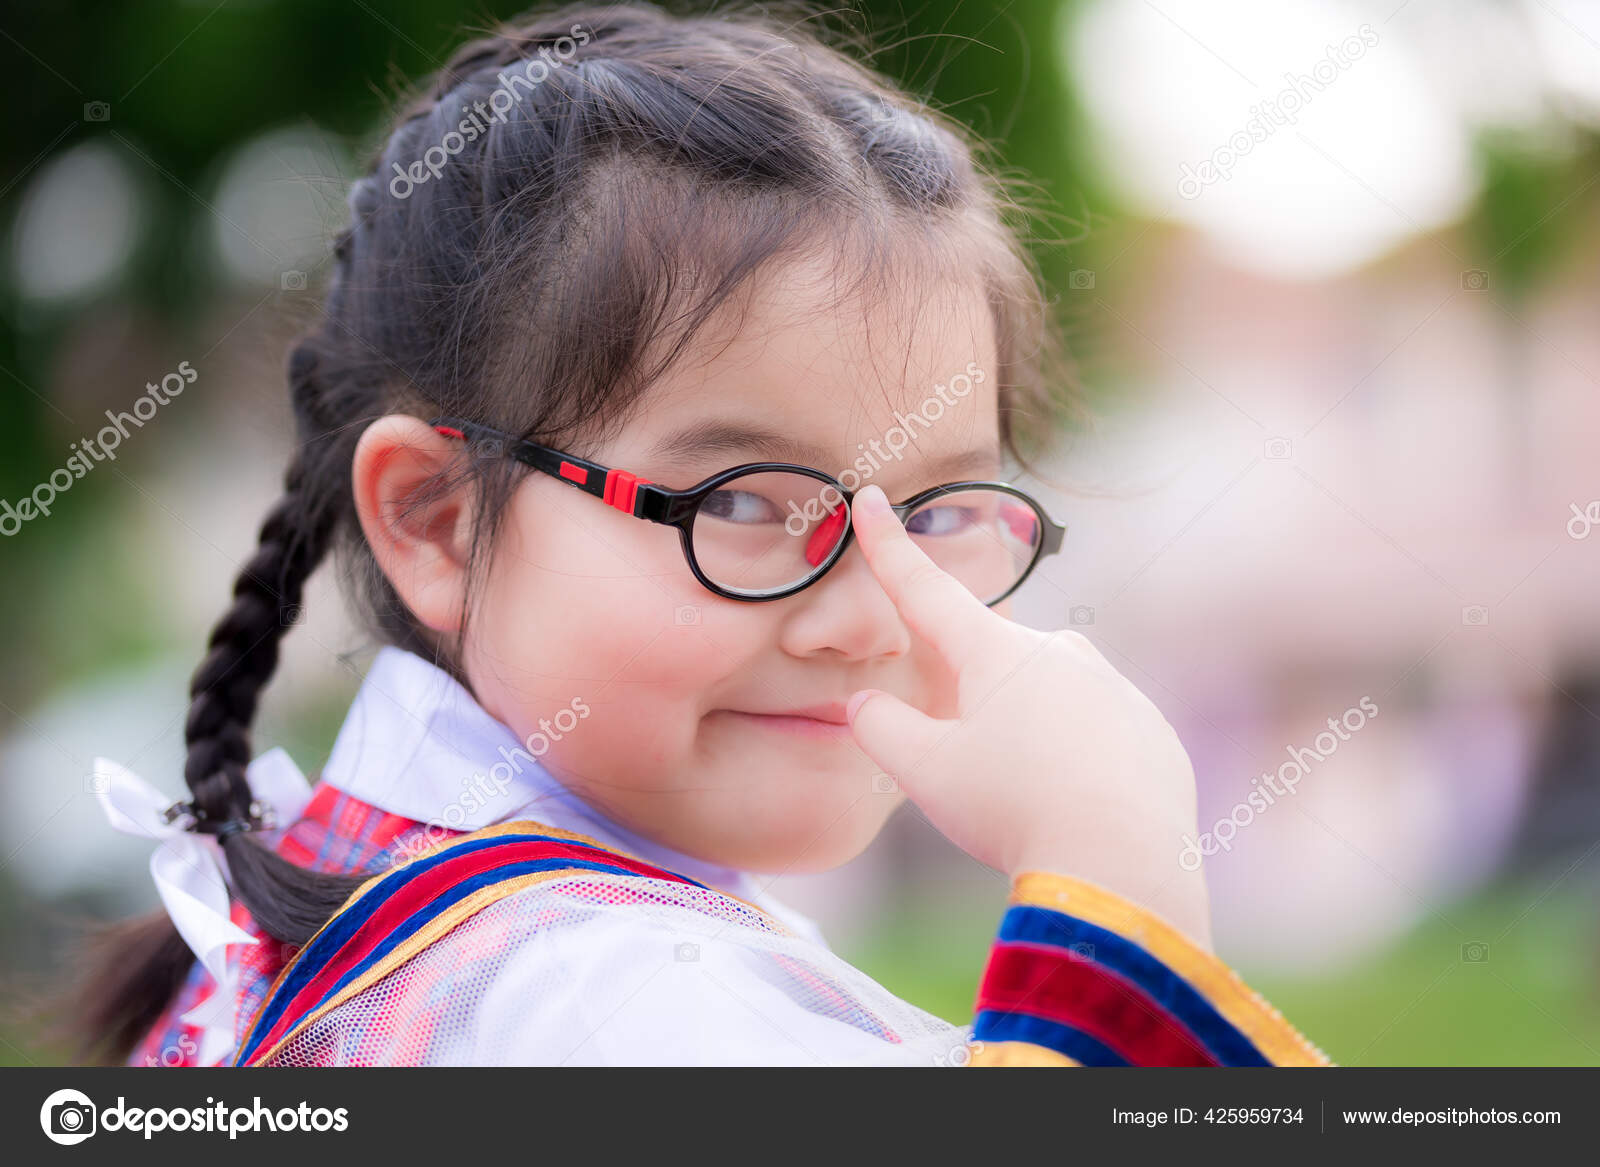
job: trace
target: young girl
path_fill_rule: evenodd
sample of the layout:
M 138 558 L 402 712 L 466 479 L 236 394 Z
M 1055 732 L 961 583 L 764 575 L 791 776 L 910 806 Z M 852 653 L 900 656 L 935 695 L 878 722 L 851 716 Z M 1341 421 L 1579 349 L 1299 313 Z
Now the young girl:
M 1323 1064 L 1327 1060 L 1209 952 L 1206 886 L 1180 859 L 1196 813 L 1192 768 L 1168 724 L 1080 634 L 1035 632 L 1008 621 L 1006 600 L 1063 533 L 1036 501 L 999 479 L 1024 417 L 1049 422 L 1050 346 L 1038 283 L 1007 223 L 1006 204 L 958 129 L 794 23 L 729 12 L 687 18 L 635 5 L 560 8 L 460 50 L 354 187 L 322 318 L 287 361 L 299 438 L 284 485 L 191 685 L 185 800 L 173 805 L 115 763 L 100 762 L 98 787 L 114 825 L 161 840 L 153 868 L 167 913 L 129 929 L 86 998 L 86 1027 L 102 1055 L 147 1065 L 612 1064 Z M 814 926 L 766 893 L 771 874 L 831 869 L 863 851 L 904 796 L 960 848 L 1009 878 L 1011 891 L 968 1029 L 904 1003 L 833 954 Z M 251 760 L 249 727 L 309 573 L 338 546 L 384 643 L 312 791 L 279 750 Z

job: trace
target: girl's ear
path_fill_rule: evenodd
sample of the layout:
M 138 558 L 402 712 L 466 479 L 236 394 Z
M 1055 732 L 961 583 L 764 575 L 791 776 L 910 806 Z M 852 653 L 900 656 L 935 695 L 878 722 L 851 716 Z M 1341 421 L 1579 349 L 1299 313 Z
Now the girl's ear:
M 377 563 L 407 607 L 426 628 L 449 635 L 460 631 L 467 592 L 467 571 L 474 516 L 474 494 L 470 476 L 451 472 L 464 450 L 460 442 L 441 435 L 417 417 L 390 414 L 371 423 L 358 442 L 352 466 L 352 488 L 360 524 Z

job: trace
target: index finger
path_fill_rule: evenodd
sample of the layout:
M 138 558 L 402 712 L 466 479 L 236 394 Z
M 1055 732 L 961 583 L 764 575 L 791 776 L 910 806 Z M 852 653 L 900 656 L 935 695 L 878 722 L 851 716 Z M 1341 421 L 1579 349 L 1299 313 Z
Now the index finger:
M 910 627 L 925 640 L 953 667 L 958 669 L 973 659 L 981 638 L 994 635 L 990 621 L 1004 620 L 979 600 L 968 587 L 938 566 L 911 538 L 880 487 L 871 484 L 854 496 L 851 507 L 854 531 L 871 570 Z

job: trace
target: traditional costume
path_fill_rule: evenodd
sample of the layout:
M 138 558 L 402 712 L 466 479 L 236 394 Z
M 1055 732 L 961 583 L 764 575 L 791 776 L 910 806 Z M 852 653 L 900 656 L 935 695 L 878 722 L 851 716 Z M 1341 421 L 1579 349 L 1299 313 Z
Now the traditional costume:
M 197 958 L 184 988 L 129 1061 L 144 1065 L 800 1064 L 805 1065 L 1326 1065 L 1329 1061 L 1223 964 L 1148 912 L 1084 880 L 1033 872 L 1016 879 L 978 993 L 973 1024 L 957 1027 L 899 999 L 832 952 L 813 922 L 772 898 L 755 875 L 704 863 L 622 829 L 564 788 L 449 675 L 418 657 L 390 647 L 379 653 L 313 790 L 280 750 L 251 763 L 251 788 L 285 825 L 268 839 L 285 858 L 319 871 L 372 876 L 300 951 L 268 939 L 226 891 L 225 860 L 214 841 L 163 821 L 167 800 L 114 762 L 97 762 L 97 789 L 115 827 L 161 840 L 151 868 L 164 904 Z

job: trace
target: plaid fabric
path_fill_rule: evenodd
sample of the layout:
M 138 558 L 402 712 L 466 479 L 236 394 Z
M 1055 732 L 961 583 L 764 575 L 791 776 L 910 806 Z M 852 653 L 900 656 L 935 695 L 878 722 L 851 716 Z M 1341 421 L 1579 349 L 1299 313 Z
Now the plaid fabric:
M 316 871 L 343 874 L 376 874 L 388 868 L 395 857 L 410 855 L 426 845 L 461 834 L 386 812 L 324 783 L 318 783 L 302 817 L 272 840 L 275 851 L 285 858 Z M 199 1065 L 201 1028 L 182 1022 L 181 1016 L 210 999 L 218 986 L 198 960 L 174 1000 L 126 1062 L 131 1066 L 176 1067 Z M 295 950 L 263 934 L 243 905 L 235 901 L 230 912 L 235 923 L 262 940 L 259 944 L 231 946 L 227 955 L 238 971 L 235 1044 L 243 1038 L 243 1030 L 265 997 L 267 991 Z M 214 1064 L 229 1064 L 234 1053 L 231 1049 Z

